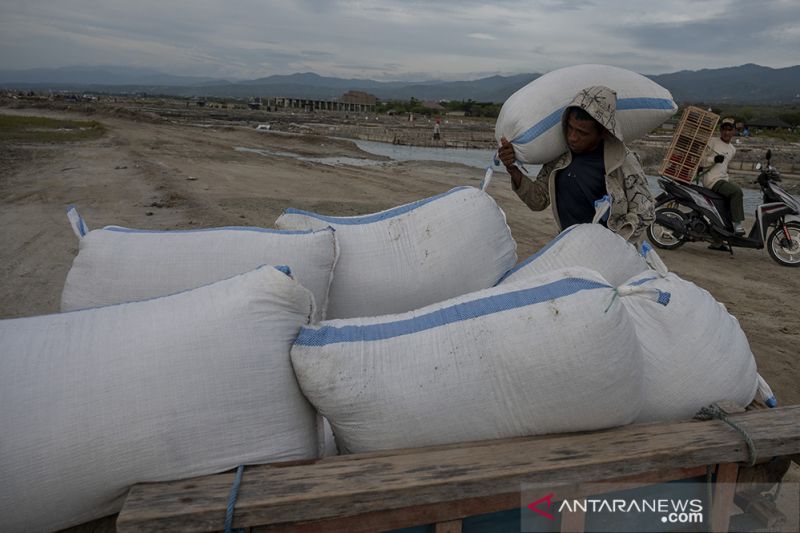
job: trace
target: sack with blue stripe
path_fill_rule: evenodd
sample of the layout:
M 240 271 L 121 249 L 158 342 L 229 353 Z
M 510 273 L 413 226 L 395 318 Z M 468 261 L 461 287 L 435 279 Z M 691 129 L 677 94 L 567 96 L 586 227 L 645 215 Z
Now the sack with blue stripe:
M 611 88 L 617 95 L 616 120 L 624 142 L 630 142 L 645 135 L 671 117 L 677 108 L 669 91 L 644 76 L 628 70 L 612 66 L 587 64 L 558 69 L 539 77 L 510 96 L 502 107 L 496 123 L 495 134 L 498 144 L 501 137 L 506 137 L 514 146 L 519 160 L 524 163 L 541 164 L 549 162 L 568 150 L 562 129 L 561 118 L 564 110 L 579 91 L 587 87 L 600 85 Z
M 566 267 L 584 267 L 596 271 L 612 285 L 621 285 L 627 280 L 636 275 L 649 270 L 646 260 L 637 250 L 635 246 L 617 234 L 598 224 L 578 224 L 565 229 L 555 238 L 537 252 L 516 266 L 506 274 L 500 283 L 514 282 L 526 277 L 533 277 L 554 270 Z
M 758 377 L 755 360 L 746 337 L 736 318 L 706 290 L 671 273 L 663 277 L 652 271 L 639 274 L 626 284 L 669 294 L 669 303 L 665 306 L 646 299 L 624 298 L 621 302 L 629 312 L 641 342 L 644 359 L 644 381 L 642 410 L 637 420 L 641 422 L 691 418 L 701 408 L 717 401 L 727 400 L 744 407 L 752 401 L 758 387 Z
M 312 294 L 285 273 L 289 270 L 266 266 L 223 281 L 167 297 L 44 316 L 0 320 L 0 531 L 55 531 L 119 512 L 130 487 L 137 483 L 176 480 L 226 471 L 239 465 L 315 458 L 318 438 L 314 410 L 301 393 L 290 362 L 290 347 L 313 310 Z
M 619 300 L 632 297 L 659 298 L 657 293 L 633 287 L 626 291 L 615 288 L 594 271 L 570 267 L 462 296 L 405 313 L 368 318 L 330 320 L 302 328 L 290 354 L 300 387 L 314 406 L 329 420 L 342 452 L 357 452 L 604 428 L 631 423 L 639 413 L 642 390 L 642 354 L 633 322 Z
M 458 187 L 442 194 L 373 214 L 358 216 L 330 216 L 288 208 L 276 221 L 276 227 L 289 230 L 310 230 L 329 226 L 335 229 L 341 251 L 331 287 L 328 311 L 328 318 L 345 318 L 403 312 L 494 285 L 516 262 L 516 247 L 503 212 L 491 196 L 474 187 Z
M 90 231 L 75 209 L 70 208 L 68 217 L 79 240 L 79 251 L 68 274 L 62 294 L 61 309 L 65 311 L 147 299 L 194 288 L 252 270 L 264 264 L 277 264 L 289 266 L 295 278 L 313 293 L 315 301 L 315 320 L 324 319 L 328 294 L 338 253 L 336 238 L 332 229 L 323 227 L 316 231 L 284 231 L 254 227 L 226 227 L 188 230 L 156 231 L 110 226 Z

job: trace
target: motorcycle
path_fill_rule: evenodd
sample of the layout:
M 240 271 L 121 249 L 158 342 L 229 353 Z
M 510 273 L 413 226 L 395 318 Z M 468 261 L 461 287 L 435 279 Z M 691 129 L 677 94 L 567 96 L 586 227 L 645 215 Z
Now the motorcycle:
M 782 266 L 800 267 L 800 222 L 793 220 L 786 221 L 786 217 L 800 214 L 800 202 L 776 184 L 781 180 L 780 173 L 770 163 L 772 150 L 767 150 L 765 164 L 757 163 L 756 170 L 760 171 L 757 180 L 763 196 L 763 203 L 756 208 L 755 215 L 756 221 L 747 236 L 734 233 L 727 199 L 709 189 L 696 185 L 680 182 L 667 178 L 659 178 L 658 182 L 663 192 L 656 197 L 656 219 L 647 231 L 649 239 L 656 247 L 669 250 L 678 248 L 687 242 L 704 241 L 714 243 L 725 242 L 733 255 L 733 247 L 760 249 L 766 247 L 770 257 Z

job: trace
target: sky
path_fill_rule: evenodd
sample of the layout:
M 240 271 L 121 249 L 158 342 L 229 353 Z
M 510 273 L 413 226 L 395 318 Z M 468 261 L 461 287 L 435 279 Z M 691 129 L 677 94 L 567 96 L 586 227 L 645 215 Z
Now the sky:
M 483 2 L 468 0 L 330 0 L 0 0 L 0 70 L 106 65 L 149 68 L 176 75 L 213 77 L 234 80 L 313 71 L 319 75 L 382 81 L 471 80 L 494 75 L 540 73 L 580 63 L 609 64 L 647 74 L 726 67 L 750 63 L 777 68 L 800 64 L 800 0 L 543 0 Z

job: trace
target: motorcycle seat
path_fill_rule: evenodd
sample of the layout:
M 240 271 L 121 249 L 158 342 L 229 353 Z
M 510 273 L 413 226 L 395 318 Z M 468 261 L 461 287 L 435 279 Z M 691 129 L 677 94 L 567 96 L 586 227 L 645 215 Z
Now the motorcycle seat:
M 708 188 L 704 187 L 700 185 L 688 184 L 684 184 L 693 189 L 704 196 L 711 200 L 718 200 L 725 201 L 725 198 L 721 195 Z

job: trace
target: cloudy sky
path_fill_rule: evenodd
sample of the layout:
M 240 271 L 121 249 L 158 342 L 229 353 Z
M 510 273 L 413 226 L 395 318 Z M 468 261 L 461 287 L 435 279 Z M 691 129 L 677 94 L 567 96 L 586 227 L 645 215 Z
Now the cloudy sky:
M 543 0 L 482 2 L 471 0 L 226 0 L 0 0 L 0 70 L 83 65 L 106 65 L 148 67 L 174 74 L 249 79 L 276 74 L 311 72 L 329 76 L 390 80 L 465 80 L 488 76 L 540 72 L 581 63 L 610 64 L 649 74 L 756 63 L 777 68 L 800 64 L 800 0 Z

